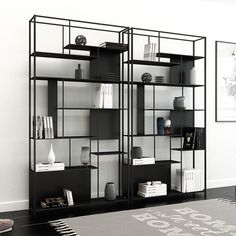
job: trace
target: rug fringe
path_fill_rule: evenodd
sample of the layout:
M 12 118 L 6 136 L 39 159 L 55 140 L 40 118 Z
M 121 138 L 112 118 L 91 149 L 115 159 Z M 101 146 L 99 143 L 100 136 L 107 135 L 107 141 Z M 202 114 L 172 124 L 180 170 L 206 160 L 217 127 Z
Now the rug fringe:
M 49 223 L 51 227 L 53 227 L 55 231 L 57 231 L 59 235 L 66 236 L 79 236 L 79 234 L 74 231 L 65 221 L 61 220 L 53 220 L 55 221 L 51 221 L 47 222 Z
M 228 199 L 222 198 L 216 198 L 218 199 L 214 199 L 216 200 L 223 203 L 231 205 L 236 206 L 236 202 Z

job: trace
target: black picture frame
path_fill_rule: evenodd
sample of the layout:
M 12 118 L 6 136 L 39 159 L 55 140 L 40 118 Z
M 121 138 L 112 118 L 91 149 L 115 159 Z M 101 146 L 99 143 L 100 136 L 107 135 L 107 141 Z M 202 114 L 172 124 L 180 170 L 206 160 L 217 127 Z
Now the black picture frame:
M 234 50 L 236 52 L 236 42 L 220 41 L 215 41 L 215 122 L 236 122 L 236 54 L 234 56 Z M 230 68 L 233 64 L 235 64 L 234 68 L 232 67 L 232 72 Z M 228 60 L 227 66 L 224 66 L 227 61 Z M 233 76 L 228 76 L 230 74 Z M 221 76 L 224 75 L 224 77 Z M 235 77 L 234 75 L 235 72 Z

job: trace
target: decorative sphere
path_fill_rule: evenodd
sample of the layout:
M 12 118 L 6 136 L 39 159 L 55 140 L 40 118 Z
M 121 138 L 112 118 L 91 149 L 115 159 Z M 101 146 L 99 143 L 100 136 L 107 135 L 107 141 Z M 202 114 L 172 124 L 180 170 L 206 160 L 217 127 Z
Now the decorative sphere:
M 144 73 L 141 78 L 144 83 L 150 83 L 152 79 L 152 77 L 150 73 Z
M 82 35 L 78 35 L 75 39 L 75 44 L 78 45 L 84 45 L 82 46 L 86 45 L 87 41 L 86 37 Z

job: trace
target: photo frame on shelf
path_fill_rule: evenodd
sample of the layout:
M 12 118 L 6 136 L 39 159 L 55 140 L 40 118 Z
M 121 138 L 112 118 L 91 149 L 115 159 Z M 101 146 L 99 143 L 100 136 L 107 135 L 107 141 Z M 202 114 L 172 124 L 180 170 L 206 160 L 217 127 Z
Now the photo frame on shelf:
M 236 122 L 236 42 L 216 41 L 215 44 L 215 90 L 216 94 L 215 101 L 215 122 Z

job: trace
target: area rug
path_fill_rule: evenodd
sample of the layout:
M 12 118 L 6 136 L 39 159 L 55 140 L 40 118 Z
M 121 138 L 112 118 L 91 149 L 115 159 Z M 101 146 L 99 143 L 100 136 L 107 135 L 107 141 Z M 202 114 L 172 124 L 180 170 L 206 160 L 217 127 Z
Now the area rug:
M 184 203 L 161 206 L 131 210 L 117 212 L 78 217 L 63 219 L 49 222 L 50 224 L 59 235 L 82 236 L 191 236 L 195 235 L 212 236 L 217 235 L 228 236 L 236 236 L 236 203 L 222 199 L 216 199 L 214 200 L 207 200 L 188 202 Z

